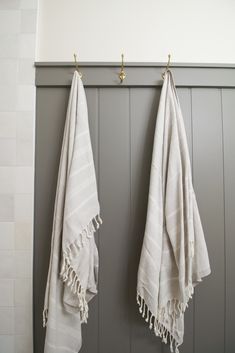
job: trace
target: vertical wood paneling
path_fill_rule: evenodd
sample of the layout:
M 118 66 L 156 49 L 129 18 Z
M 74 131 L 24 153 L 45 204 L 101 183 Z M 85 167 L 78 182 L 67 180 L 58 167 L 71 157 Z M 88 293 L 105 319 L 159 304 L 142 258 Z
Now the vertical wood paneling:
M 136 302 L 136 280 L 145 224 L 153 139 L 160 92 L 160 88 L 116 88 L 86 88 L 91 137 L 98 183 L 102 215 L 104 222 L 96 239 L 99 244 L 100 267 L 99 294 L 89 305 L 90 309 L 88 325 L 83 325 L 83 346 L 80 353 L 168 353 L 169 349 L 149 330 L 146 323 L 140 316 Z M 193 170 L 194 185 L 208 248 L 212 270 L 212 274 L 195 289 L 194 303 L 191 301 L 185 316 L 185 332 L 184 343 L 180 348 L 180 353 L 233 353 L 235 344 L 234 328 L 235 324 L 235 307 L 234 302 L 235 292 L 234 277 L 235 259 L 233 252 L 235 245 L 234 231 L 235 227 L 235 189 L 234 185 L 235 175 L 235 89 L 197 88 L 177 88 L 185 124 Z M 55 87 L 37 89 L 36 168 L 35 191 L 34 289 L 34 307 L 35 353 L 43 353 L 45 331 L 42 327 L 42 311 L 49 258 L 54 201 L 61 146 L 69 92 L 69 88 Z
M 179 88 L 177 90 L 183 115 L 185 126 L 187 138 L 190 157 L 192 166 L 192 117 L 191 94 L 191 89 L 187 88 Z M 185 314 L 185 325 L 184 342 L 180 349 L 180 353 L 193 353 L 194 323 L 194 299 L 189 302 L 189 306 Z M 168 351 L 169 353 L 169 346 Z
M 44 342 L 45 330 L 42 326 L 42 314 L 44 302 L 44 298 L 48 269 L 51 244 L 51 238 L 53 215 L 56 188 L 59 163 L 63 134 L 68 98 L 69 88 L 43 88 L 37 90 L 37 98 L 36 111 L 37 115 L 36 126 L 36 145 L 35 162 L 36 166 L 35 181 L 35 200 L 34 241 L 34 330 L 38 333 L 34 335 L 34 345 L 35 353 L 42 353 L 44 348 Z
M 102 216 L 105 220 L 100 230 L 100 263 L 99 296 L 100 315 L 99 320 L 99 342 L 100 340 L 99 352 L 129 353 L 130 341 L 129 308 L 129 289 L 128 266 L 129 251 L 132 245 L 129 238 L 130 226 L 130 154 L 129 131 L 129 98 L 128 89 L 121 89 L 115 88 L 110 90 L 105 88 L 100 91 L 99 112 L 100 119 L 99 134 L 99 151 L 100 167 L 99 171 L 100 177 L 100 200 Z
M 233 353 L 235 349 L 235 336 L 234 332 L 235 322 L 235 307 L 234 303 L 235 293 L 235 280 L 234 282 L 235 258 L 234 252 L 235 246 L 235 172 L 235 90 L 227 89 L 222 89 L 223 119 L 224 145 L 224 161 L 225 195 L 225 227 L 226 259 L 226 297 L 225 324 L 226 342 L 225 340 L 226 353 Z
M 161 353 L 161 341 L 149 330 L 148 326 L 139 313 L 136 301 L 136 283 L 138 267 L 145 226 L 147 204 L 151 161 L 153 141 L 160 90 L 151 88 L 132 88 L 130 94 L 130 103 L 131 107 L 130 111 L 131 129 L 131 208 L 132 228 L 131 235 L 132 241 L 131 250 L 131 269 L 130 273 L 131 285 L 132 309 L 131 332 L 131 349 L 130 353 Z
M 210 257 L 212 273 L 205 281 L 196 288 L 195 307 L 195 353 L 224 353 L 224 222 L 223 179 L 223 163 L 221 102 L 220 91 L 217 89 L 204 89 L 192 89 L 192 96 L 193 128 L 193 163 L 194 185 Z
M 80 353 L 97 353 L 99 340 L 98 333 L 99 317 L 98 296 L 95 296 L 93 300 L 89 303 L 89 319 L 87 325 L 82 325 L 83 343 Z M 97 179 L 99 174 L 98 165 L 98 122 L 99 124 L 98 117 L 98 89 L 94 88 L 87 88 L 86 93 L 88 108 L 89 120 L 89 124 L 93 154 L 96 172 Z M 95 237 L 96 242 L 99 247 L 99 232 L 96 232 Z M 98 185 L 98 179 L 97 182 Z

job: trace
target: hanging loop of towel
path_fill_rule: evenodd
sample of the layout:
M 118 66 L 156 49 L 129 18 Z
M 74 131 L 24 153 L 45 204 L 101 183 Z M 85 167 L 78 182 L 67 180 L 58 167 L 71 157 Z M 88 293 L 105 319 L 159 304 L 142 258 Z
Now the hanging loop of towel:
M 81 79 L 83 75 L 82 74 L 80 70 L 79 71 L 79 67 L 77 59 L 77 56 L 74 52 L 74 58 L 76 70 L 78 73 Z

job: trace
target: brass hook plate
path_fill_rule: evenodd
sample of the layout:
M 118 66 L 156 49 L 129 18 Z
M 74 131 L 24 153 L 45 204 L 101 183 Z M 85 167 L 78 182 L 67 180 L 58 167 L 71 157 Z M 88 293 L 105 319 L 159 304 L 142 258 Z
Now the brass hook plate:
M 121 68 L 119 75 L 120 81 L 120 83 L 124 83 L 123 82 L 126 77 L 126 74 L 124 70 L 124 54 L 122 54 L 121 57 L 122 57 Z

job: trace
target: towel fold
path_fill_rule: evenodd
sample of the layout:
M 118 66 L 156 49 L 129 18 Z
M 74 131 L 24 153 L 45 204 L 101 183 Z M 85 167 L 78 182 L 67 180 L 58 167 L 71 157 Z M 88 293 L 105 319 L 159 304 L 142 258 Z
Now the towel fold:
M 155 335 L 161 337 L 163 342 L 170 344 L 171 352 L 179 352 L 178 347 L 183 343 L 184 327 L 184 313 L 193 294 L 195 285 L 202 280 L 202 278 L 210 273 L 210 267 L 207 250 L 192 182 L 191 168 L 183 119 L 171 71 L 166 71 L 161 94 L 157 118 L 152 159 L 148 205 L 146 224 L 141 255 L 138 272 L 137 289 L 137 300 L 140 312 L 148 323 L 150 329 L 154 329 Z
M 82 344 L 81 329 L 81 323 L 87 322 L 88 314 L 88 303 L 97 292 L 98 270 L 98 253 L 94 238 L 94 233 L 102 222 L 100 216 L 100 208 L 98 200 L 96 180 L 89 128 L 86 97 L 82 82 L 77 71 L 75 71 L 73 77 L 66 118 L 58 177 L 54 213 L 50 262 L 45 297 L 43 316 L 43 325 L 47 326 L 44 353 L 57 353 L 61 352 L 77 353 L 80 349 Z

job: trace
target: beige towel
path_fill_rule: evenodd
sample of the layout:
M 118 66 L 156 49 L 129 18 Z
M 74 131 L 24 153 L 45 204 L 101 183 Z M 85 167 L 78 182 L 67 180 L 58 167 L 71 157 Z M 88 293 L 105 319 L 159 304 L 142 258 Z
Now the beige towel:
M 75 70 L 72 83 L 67 112 L 56 193 L 54 212 L 50 263 L 47 282 L 43 315 L 44 323 L 47 327 L 44 353 L 77 353 L 80 349 L 82 344 L 81 329 L 81 323 L 87 321 L 88 315 L 88 302 L 97 292 L 98 266 L 98 254 L 93 234 L 102 222 L 99 215 L 100 209 L 98 199 L 95 171 L 89 129 L 86 97 L 83 85 L 79 74 Z
M 202 278 L 210 273 L 210 265 L 202 227 L 192 183 L 191 168 L 184 125 L 179 102 L 171 73 L 169 70 L 165 75 L 161 94 L 156 126 L 152 159 L 147 217 L 144 237 L 138 273 L 137 294 L 137 300 L 140 312 L 156 335 L 162 338 L 163 343 L 169 342 L 171 351 L 178 352 L 178 346 L 182 344 L 184 332 L 184 313 L 188 302 L 194 291 L 194 287 Z

